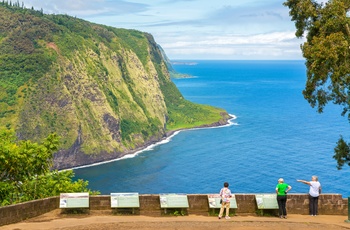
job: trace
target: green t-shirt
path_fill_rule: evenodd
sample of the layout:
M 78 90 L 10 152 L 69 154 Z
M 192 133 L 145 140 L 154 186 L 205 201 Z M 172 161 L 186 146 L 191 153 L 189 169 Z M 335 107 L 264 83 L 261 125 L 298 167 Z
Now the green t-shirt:
M 285 192 L 289 186 L 288 184 L 284 183 L 278 183 L 276 187 L 276 188 L 278 191 L 277 195 L 286 195 L 286 192 Z

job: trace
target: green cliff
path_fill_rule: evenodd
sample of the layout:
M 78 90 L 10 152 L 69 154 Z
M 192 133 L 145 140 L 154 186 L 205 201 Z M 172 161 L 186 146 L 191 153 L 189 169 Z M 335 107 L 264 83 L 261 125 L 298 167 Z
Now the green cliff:
M 92 23 L 65 15 L 46 15 L 41 12 L 16 6 L 10 6 L 6 3 L 0 3 L 0 128 L 14 129 L 19 139 L 40 140 L 55 131 L 61 138 L 61 148 L 55 155 L 54 164 L 57 169 L 68 168 L 117 158 L 165 138 L 172 130 L 221 124 L 226 123 L 229 116 L 224 110 L 204 105 L 195 104 L 185 100 L 169 77 L 168 64 L 163 57 L 163 53 L 150 34 L 132 30 L 120 29 Z

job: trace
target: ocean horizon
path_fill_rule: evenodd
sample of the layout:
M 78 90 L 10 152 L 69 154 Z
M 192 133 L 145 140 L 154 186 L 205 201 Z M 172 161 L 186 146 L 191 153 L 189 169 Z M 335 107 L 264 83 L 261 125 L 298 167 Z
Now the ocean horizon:
M 341 170 L 336 170 L 336 162 L 333 158 L 335 145 L 340 135 L 346 137 L 349 121 L 340 115 L 342 108 L 330 104 L 326 106 L 324 113 L 320 114 L 306 102 L 302 94 L 306 79 L 306 70 L 303 60 L 287 61 L 218 61 L 196 60 L 177 60 L 174 69 L 180 73 L 192 75 L 191 78 L 172 79 L 186 99 L 196 103 L 206 104 L 222 108 L 234 116 L 229 125 L 223 127 L 185 130 L 174 134 L 170 137 L 122 159 L 92 166 L 73 169 L 76 177 L 89 181 L 89 188 L 101 191 L 102 195 L 114 192 L 137 192 L 144 194 L 170 193 L 175 192 L 193 194 L 218 193 L 224 181 L 229 182 L 231 190 L 235 193 L 273 193 L 278 179 L 282 176 L 293 188 L 290 193 L 307 193 L 308 189 L 306 185 L 296 182 L 296 179 L 310 180 L 312 175 L 318 175 L 323 188 L 323 193 L 338 193 L 346 197 L 350 195 L 343 182 L 350 170 L 347 165 Z

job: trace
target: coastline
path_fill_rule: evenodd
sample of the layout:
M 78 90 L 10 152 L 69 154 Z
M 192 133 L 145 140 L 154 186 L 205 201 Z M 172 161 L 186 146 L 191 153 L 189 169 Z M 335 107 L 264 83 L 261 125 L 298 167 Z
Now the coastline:
M 149 144 L 129 152 L 125 153 L 123 156 L 119 157 L 109 160 L 98 162 L 90 164 L 78 166 L 70 168 L 58 170 L 59 171 L 64 171 L 77 169 L 86 168 L 113 162 L 130 158 L 133 158 L 146 151 L 150 151 L 154 149 L 154 147 L 170 142 L 172 138 L 178 134 L 183 131 L 189 131 L 203 129 L 221 128 L 228 127 L 234 125 L 238 125 L 238 124 L 231 121 L 237 119 L 237 117 L 236 116 L 232 114 L 228 114 L 229 118 L 226 120 L 224 124 L 220 121 L 209 125 L 205 125 L 193 128 L 175 130 L 167 131 L 165 137 L 155 143 Z

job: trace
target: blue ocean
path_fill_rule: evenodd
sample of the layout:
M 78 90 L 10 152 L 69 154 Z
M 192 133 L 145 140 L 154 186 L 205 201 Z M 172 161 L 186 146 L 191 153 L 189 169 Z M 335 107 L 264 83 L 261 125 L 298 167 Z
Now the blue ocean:
M 76 177 L 89 181 L 89 188 L 100 191 L 102 195 L 114 192 L 137 192 L 141 194 L 177 193 L 197 194 L 218 193 L 224 182 L 228 182 L 233 193 L 273 193 L 278 180 L 281 176 L 292 188 L 291 193 L 307 193 L 308 189 L 307 185 L 296 182 L 297 179 L 311 180 L 312 175 L 318 175 L 324 193 L 338 193 L 346 197 L 350 196 L 350 190 L 346 184 L 350 171 L 350 167 L 346 166 L 341 170 L 337 170 L 336 162 L 333 158 L 335 145 L 341 134 L 347 141 L 349 124 L 346 118 L 341 116 L 341 108 L 331 104 L 326 106 L 324 113 L 320 114 L 306 102 L 302 94 L 306 78 L 306 69 L 303 60 L 293 61 L 179 61 L 173 67 L 180 73 L 190 74 L 192 78 L 172 79 L 186 99 L 196 103 L 206 104 L 222 108 L 235 117 L 228 126 L 217 128 L 195 129 L 180 132 L 168 139 L 128 158 L 90 167 L 74 169 Z

